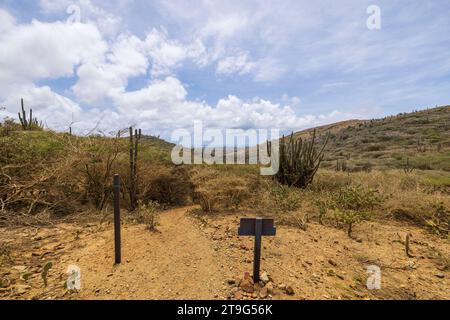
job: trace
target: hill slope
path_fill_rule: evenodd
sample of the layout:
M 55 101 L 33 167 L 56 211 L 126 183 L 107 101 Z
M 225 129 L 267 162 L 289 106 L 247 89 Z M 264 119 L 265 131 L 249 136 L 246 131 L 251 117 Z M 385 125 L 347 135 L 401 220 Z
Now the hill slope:
M 450 105 L 431 109 L 409 113 L 405 113 L 376 120 L 352 120 L 329 125 L 316 128 L 318 136 L 323 136 L 330 130 L 330 139 L 327 147 L 323 166 L 329 168 L 336 167 L 337 162 L 344 163 L 351 170 L 361 170 L 374 167 L 383 168 L 401 168 L 408 158 L 411 165 L 418 169 L 429 170 L 433 169 L 450 171 Z M 295 133 L 296 137 L 308 138 L 314 129 L 310 129 Z

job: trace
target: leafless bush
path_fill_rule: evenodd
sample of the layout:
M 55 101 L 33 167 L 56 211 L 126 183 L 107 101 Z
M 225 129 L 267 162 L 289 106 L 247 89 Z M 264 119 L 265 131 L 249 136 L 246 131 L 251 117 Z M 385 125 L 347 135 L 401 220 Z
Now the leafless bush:
M 156 201 L 161 204 L 170 205 L 181 205 L 187 203 L 192 197 L 193 186 L 191 182 L 187 169 L 183 167 L 167 165 L 143 165 L 139 168 L 143 171 L 139 175 L 139 181 L 140 185 L 139 189 L 143 191 L 139 196 L 142 201 Z

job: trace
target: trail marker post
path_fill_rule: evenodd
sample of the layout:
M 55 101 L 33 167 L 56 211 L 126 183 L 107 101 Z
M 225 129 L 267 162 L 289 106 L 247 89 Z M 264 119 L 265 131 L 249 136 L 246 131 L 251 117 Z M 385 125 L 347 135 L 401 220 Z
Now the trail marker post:
M 254 249 L 253 282 L 259 282 L 260 267 L 261 249 L 261 244 L 262 236 L 275 236 L 276 232 L 276 228 L 274 226 L 274 219 L 256 217 L 258 218 L 241 218 L 240 223 L 238 230 L 238 236 L 255 236 Z
M 115 263 L 120 265 L 121 261 L 121 233 L 120 210 L 120 176 L 117 174 L 115 174 L 113 180 L 114 205 L 114 229 L 115 251 Z

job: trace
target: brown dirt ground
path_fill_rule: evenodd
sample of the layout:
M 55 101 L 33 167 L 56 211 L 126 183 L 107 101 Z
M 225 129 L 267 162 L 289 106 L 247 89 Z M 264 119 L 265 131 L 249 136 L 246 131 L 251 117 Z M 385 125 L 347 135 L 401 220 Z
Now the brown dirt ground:
M 151 232 L 142 225 L 124 224 L 122 231 L 122 264 L 114 266 L 113 232 L 111 221 L 70 224 L 60 224 L 50 227 L 33 228 L 29 227 L 0 229 L 0 299 L 228 299 L 233 289 L 228 280 L 242 278 L 243 274 L 252 270 L 253 242 L 252 237 L 237 237 L 239 217 L 235 215 L 198 216 L 194 214 L 191 206 L 162 212 L 157 232 Z M 361 242 L 350 239 L 343 230 L 311 223 L 306 231 L 279 225 L 276 237 L 264 237 L 261 268 L 269 273 L 275 284 L 291 285 L 296 294 L 289 296 L 279 291 L 274 292 L 273 299 L 450 299 L 449 273 L 450 243 L 423 230 L 403 223 L 369 222 L 356 226 L 354 232 Z M 82 288 L 77 292 L 64 290 L 67 267 L 72 264 L 80 266 Z M 382 268 L 381 290 L 370 290 L 366 289 L 367 268 L 371 264 Z M 402 240 L 408 232 L 412 234 L 411 248 L 414 257 L 407 257 Z M 48 262 L 54 263 L 48 274 L 48 284 L 45 288 L 41 275 L 43 267 Z

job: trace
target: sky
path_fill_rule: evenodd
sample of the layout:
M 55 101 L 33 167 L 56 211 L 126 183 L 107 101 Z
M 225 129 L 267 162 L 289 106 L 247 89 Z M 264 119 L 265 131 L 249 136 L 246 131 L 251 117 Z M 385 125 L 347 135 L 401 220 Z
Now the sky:
M 169 138 L 175 129 L 191 128 L 196 120 L 211 128 L 278 128 L 284 131 L 297 130 L 348 119 L 368 119 L 450 103 L 450 2 L 446 0 L 424 1 L 376 0 L 340 0 L 222 1 L 200 0 L 181 1 L 115 0 L 0 0 L 0 119 L 17 116 L 21 98 L 49 128 L 66 132 L 71 125 L 73 132 L 81 134 L 92 132 L 110 133 L 131 125 L 141 127 L 144 133 Z M 368 21 L 374 15 L 368 8 L 374 5 L 379 9 L 379 28 L 368 28 Z

